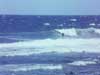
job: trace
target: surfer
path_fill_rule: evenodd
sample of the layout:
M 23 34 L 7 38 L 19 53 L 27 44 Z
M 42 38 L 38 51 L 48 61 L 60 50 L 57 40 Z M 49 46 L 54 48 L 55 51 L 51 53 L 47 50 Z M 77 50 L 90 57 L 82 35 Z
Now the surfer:
M 61 33 L 61 36 L 64 37 L 66 35 L 63 33 Z

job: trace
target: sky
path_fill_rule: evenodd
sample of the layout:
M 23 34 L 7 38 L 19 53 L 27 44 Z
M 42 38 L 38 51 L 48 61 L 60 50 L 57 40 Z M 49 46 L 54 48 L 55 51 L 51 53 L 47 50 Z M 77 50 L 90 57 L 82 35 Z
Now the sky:
M 100 0 L 0 0 L 0 14 L 10 14 L 25 15 L 100 15 Z

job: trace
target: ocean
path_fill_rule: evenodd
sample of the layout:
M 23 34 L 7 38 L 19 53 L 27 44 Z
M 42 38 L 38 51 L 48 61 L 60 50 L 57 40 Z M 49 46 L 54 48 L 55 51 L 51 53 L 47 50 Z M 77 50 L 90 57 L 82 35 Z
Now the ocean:
M 0 15 L 0 75 L 65 75 L 63 65 L 64 64 L 70 63 L 77 60 L 81 60 L 81 58 L 89 58 L 94 59 L 94 57 L 99 56 L 100 48 L 100 23 L 100 16 L 80 16 L 42 16 L 36 15 L 38 16 L 26 15 Z M 89 54 L 85 55 L 88 57 L 84 57 L 84 53 L 93 53 L 95 54 L 88 55 Z M 98 54 L 96 56 L 95 52 L 96 53 Z

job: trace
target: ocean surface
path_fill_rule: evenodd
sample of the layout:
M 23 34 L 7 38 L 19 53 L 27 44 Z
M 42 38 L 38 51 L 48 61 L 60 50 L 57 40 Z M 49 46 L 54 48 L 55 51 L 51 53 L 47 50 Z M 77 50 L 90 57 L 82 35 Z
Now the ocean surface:
M 64 64 L 74 61 L 79 58 L 73 58 L 73 53 L 79 53 L 83 52 L 94 53 L 99 53 L 100 51 L 100 27 L 100 16 L 36 16 L 28 15 L 30 16 L 24 15 L 0 15 L 0 75 L 65 75 L 63 69 L 63 64 Z M 78 55 L 81 56 L 81 55 L 82 54 Z

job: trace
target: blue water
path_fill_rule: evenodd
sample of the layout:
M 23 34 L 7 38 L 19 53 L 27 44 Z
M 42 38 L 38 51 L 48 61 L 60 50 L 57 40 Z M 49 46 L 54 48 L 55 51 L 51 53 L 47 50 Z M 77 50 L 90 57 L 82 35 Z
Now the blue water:
M 52 30 L 58 28 L 73 28 L 71 27 L 78 28 L 84 28 L 93 27 L 100 28 L 100 25 L 97 25 L 100 24 L 100 16 L 36 16 L 28 15 L 30 16 L 26 15 L 21 16 L 23 15 L 0 15 L 0 33 L 5 32 L 5 33 L 12 32 L 28 32 L 41 31 L 45 31 Z M 93 23 L 97 24 L 94 26 L 91 26 L 88 24 Z M 45 23 L 49 23 L 51 25 L 45 25 Z M 76 20 L 73 20 L 74 19 Z
M 72 61 L 82 59 L 80 58 L 81 54 L 78 54 L 78 56 L 75 55 L 77 55 L 77 51 L 94 51 L 95 48 L 95 51 L 99 52 L 100 46 L 99 47 L 100 41 L 100 30 L 99 32 L 100 24 L 100 16 L 42 16 L 22 15 L 0 15 L 0 75 L 64 75 L 63 68 L 63 66 L 62 65 Z M 67 31 L 71 34 L 67 33 L 66 37 L 62 37 L 61 33 L 58 31 L 55 30 L 57 29 L 70 29 Z M 75 36 L 73 36 L 73 34 L 78 34 Z M 73 54 L 74 50 L 75 52 L 74 57 Z M 74 29 L 75 31 L 75 32 L 73 31 Z

